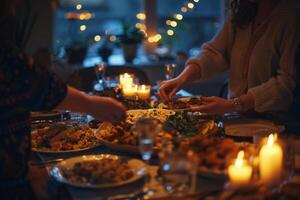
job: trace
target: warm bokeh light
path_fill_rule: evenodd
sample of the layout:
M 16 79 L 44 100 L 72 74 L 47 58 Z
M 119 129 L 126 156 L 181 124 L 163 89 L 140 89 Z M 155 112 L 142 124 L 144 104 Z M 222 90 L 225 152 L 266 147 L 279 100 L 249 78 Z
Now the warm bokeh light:
M 166 23 L 167 25 L 171 25 L 172 21 L 173 20 L 167 20 Z
M 189 10 L 185 7 L 182 7 L 181 10 L 184 14 L 185 13 Z
M 167 31 L 167 33 L 169 36 L 173 36 L 174 35 L 174 31 L 170 29 Z
M 200 1 L 198 0 L 194 0 L 194 2 L 198 3 Z
M 170 25 L 173 27 L 176 27 L 177 26 L 177 22 L 176 21 L 172 21 Z
M 148 39 L 147 39 L 149 43 L 154 43 L 159 42 L 162 38 L 161 34 L 156 34 L 156 35 L 148 37 Z
M 80 27 L 80 31 L 85 31 L 87 29 L 86 25 L 81 25 Z
M 136 15 L 137 19 L 144 20 L 146 19 L 146 15 L 143 13 L 139 13 Z
M 76 6 L 76 10 L 81 10 L 82 9 L 82 5 L 81 4 L 77 4 Z
M 183 15 L 179 14 L 175 14 L 177 15 L 174 15 L 174 19 L 175 18 L 178 20 L 182 20 L 183 19 Z
M 109 39 L 110 39 L 111 42 L 115 42 L 117 38 L 115 37 L 117 36 L 111 35 Z
M 187 4 L 187 6 L 188 8 L 193 9 L 194 8 L 194 4 L 190 2 Z
M 145 24 L 140 23 L 136 23 L 135 27 L 138 29 L 143 30 L 147 29 L 146 28 Z
M 99 42 L 101 40 L 101 36 L 99 35 L 95 35 L 95 36 L 94 38 L 95 42 Z

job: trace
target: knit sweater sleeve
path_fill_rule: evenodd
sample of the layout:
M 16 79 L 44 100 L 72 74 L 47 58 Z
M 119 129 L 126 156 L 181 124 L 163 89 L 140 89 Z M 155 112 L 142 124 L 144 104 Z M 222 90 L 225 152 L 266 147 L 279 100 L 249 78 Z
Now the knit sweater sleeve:
M 297 24 L 299 19 L 299 15 L 296 17 L 294 16 L 289 19 L 285 26 L 279 51 L 280 55 L 279 67 L 278 65 L 276 76 L 272 77 L 264 83 L 255 87 L 249 89 L 248 92 L 252 93 L 254 97 L 255 101 L 255 108 L 254 108 L 257 112 L 278 111 L 285 111 L 289 109 L 293 103 L 294 95 L 294 91 L 296 86 L 297 74 L 296 59 L 299 52 L 300 44 L 300 29 Z
M 196 64 L 201 70 L 201 80 L 207 80 L 211 78 L 219 73 L 224 71 L 228 68 L 229 64 L 229 50 L 233 39 L 233 35 L 232 26 L 230 19 L 227 19 L 221 29 L 215 36 L 212 40 L 204 44 L 201 51 L 199 55 L 195 57 L 188 60 L 185 66 L 192 64 Z

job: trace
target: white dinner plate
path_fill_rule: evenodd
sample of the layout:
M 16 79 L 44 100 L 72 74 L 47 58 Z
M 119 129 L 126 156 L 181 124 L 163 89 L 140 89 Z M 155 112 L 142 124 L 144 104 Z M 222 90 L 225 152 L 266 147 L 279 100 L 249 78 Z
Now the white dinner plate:
M 97 161 L 101 162 L 102 159 L 115 159 L 113 160 L 122 159 L 126 159 L 126 158 L 121 157 L 116 155 L 108 154 L 101 154 L 97 155 L 85 155 L 71 158 L 63 161 L 58 164 L 52 168 L 50 170 L 50 175 L 57 181 L 75 187 L 83 188 L 98 189 L 102 189 L 115 187 L 122 186 L 124 185 L 133 183 L 141 179 L 145 176 L 145 165 L 141 160 L 135 159 L 127 159 L 128 162 L 129 167 L 130 167 L 133 172 L 133 176 L 127 180 L 116 183 L 96 184 L 73 182 L 69 180 L 64 176 L 63 171 L 69 169 L 73 167 L 75 163 L 87 161 Z
M 261 136 L 263 137 L 273 133 L 280 133 L 284 132 L 285 128 L 284 126 L 279 126 L 274 124 L 273 122 L 265 120 L 251 119 L 231 119 L 233 120 L 229 120 L 224 123 L 225 133 L 226 135 L 238 137 L 250 137 Z

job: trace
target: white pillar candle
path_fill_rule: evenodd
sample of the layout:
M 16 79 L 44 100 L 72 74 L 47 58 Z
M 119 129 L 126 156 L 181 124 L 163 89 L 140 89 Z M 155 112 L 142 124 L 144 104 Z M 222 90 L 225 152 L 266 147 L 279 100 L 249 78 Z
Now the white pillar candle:
M 267 144 L 263 145 L 259 153 L 259 164 L 260 176 L 262 183 L 268 186 L 271 186 L 279 184 L 281 179 L 282 171 L 283 155 L 283 151 L 281 147 L 276 141 L 277 136 L 272 134 L 268 137 Z
M 245 185 L 250 182 L 252 174 L 252 168 L 244 159 L 244 151 L 240 151 L 234 163 L 235 164 L 230 165 L 228 169 L 228 173 L 231 185 L 234 187 L 242 186 Z
M 137 94 L 138 98 L 144 100 L 149 98 L 150 97 L 151 87 L 152 86 L 146 85 L 140 85 L 139 87 L 138 85 Z

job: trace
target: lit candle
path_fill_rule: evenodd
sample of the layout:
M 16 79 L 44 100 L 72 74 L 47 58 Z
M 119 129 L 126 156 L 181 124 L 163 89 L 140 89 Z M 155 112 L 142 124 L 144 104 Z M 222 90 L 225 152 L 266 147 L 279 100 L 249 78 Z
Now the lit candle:
M 230 165 L 228 169 L 228 173 L 230 180 L 231 184 L 233 187 L 246 185 L 246 184 L 250 182 L 252 174 L 252 167 L 248 164 L 247 163 L 244 158 L 244 151 L 240 151 L 237 156 L 236 160 L 235 160 L 234 164 Z
M 134 83 L 134 79 L 133 75 L 131 75 L 127 73 L 123 74 L 121 74 L 119 78 L 121 88 L 122 87 L 126 87 L 128 85 L 132 85 Z
M 267 144 L 263 145 L 259 153 L 259 161 L 260 177 L 263 184 L 270 186 L 275 185 L 279 183 L 281 179 L 282 168 L 283 156 L 283 151 L 281 147 L 278 143 L 276 143 L 277 136 L 275 133 L 275 136 L 272 134 L 268 136 Z
M 137 94 L 138 98 L 144 100 L 149 98 L 150 96 L 151 86 L 147 85 L 141 85 L 139 86 L 138 87 Z
M 136 96 L 137 90 L 137 85 L 133 84 L 128 84 L 130 85 L 124 85 L 126 86 L 122 87 L 123 96 L 129 98 L 134 98 Z

